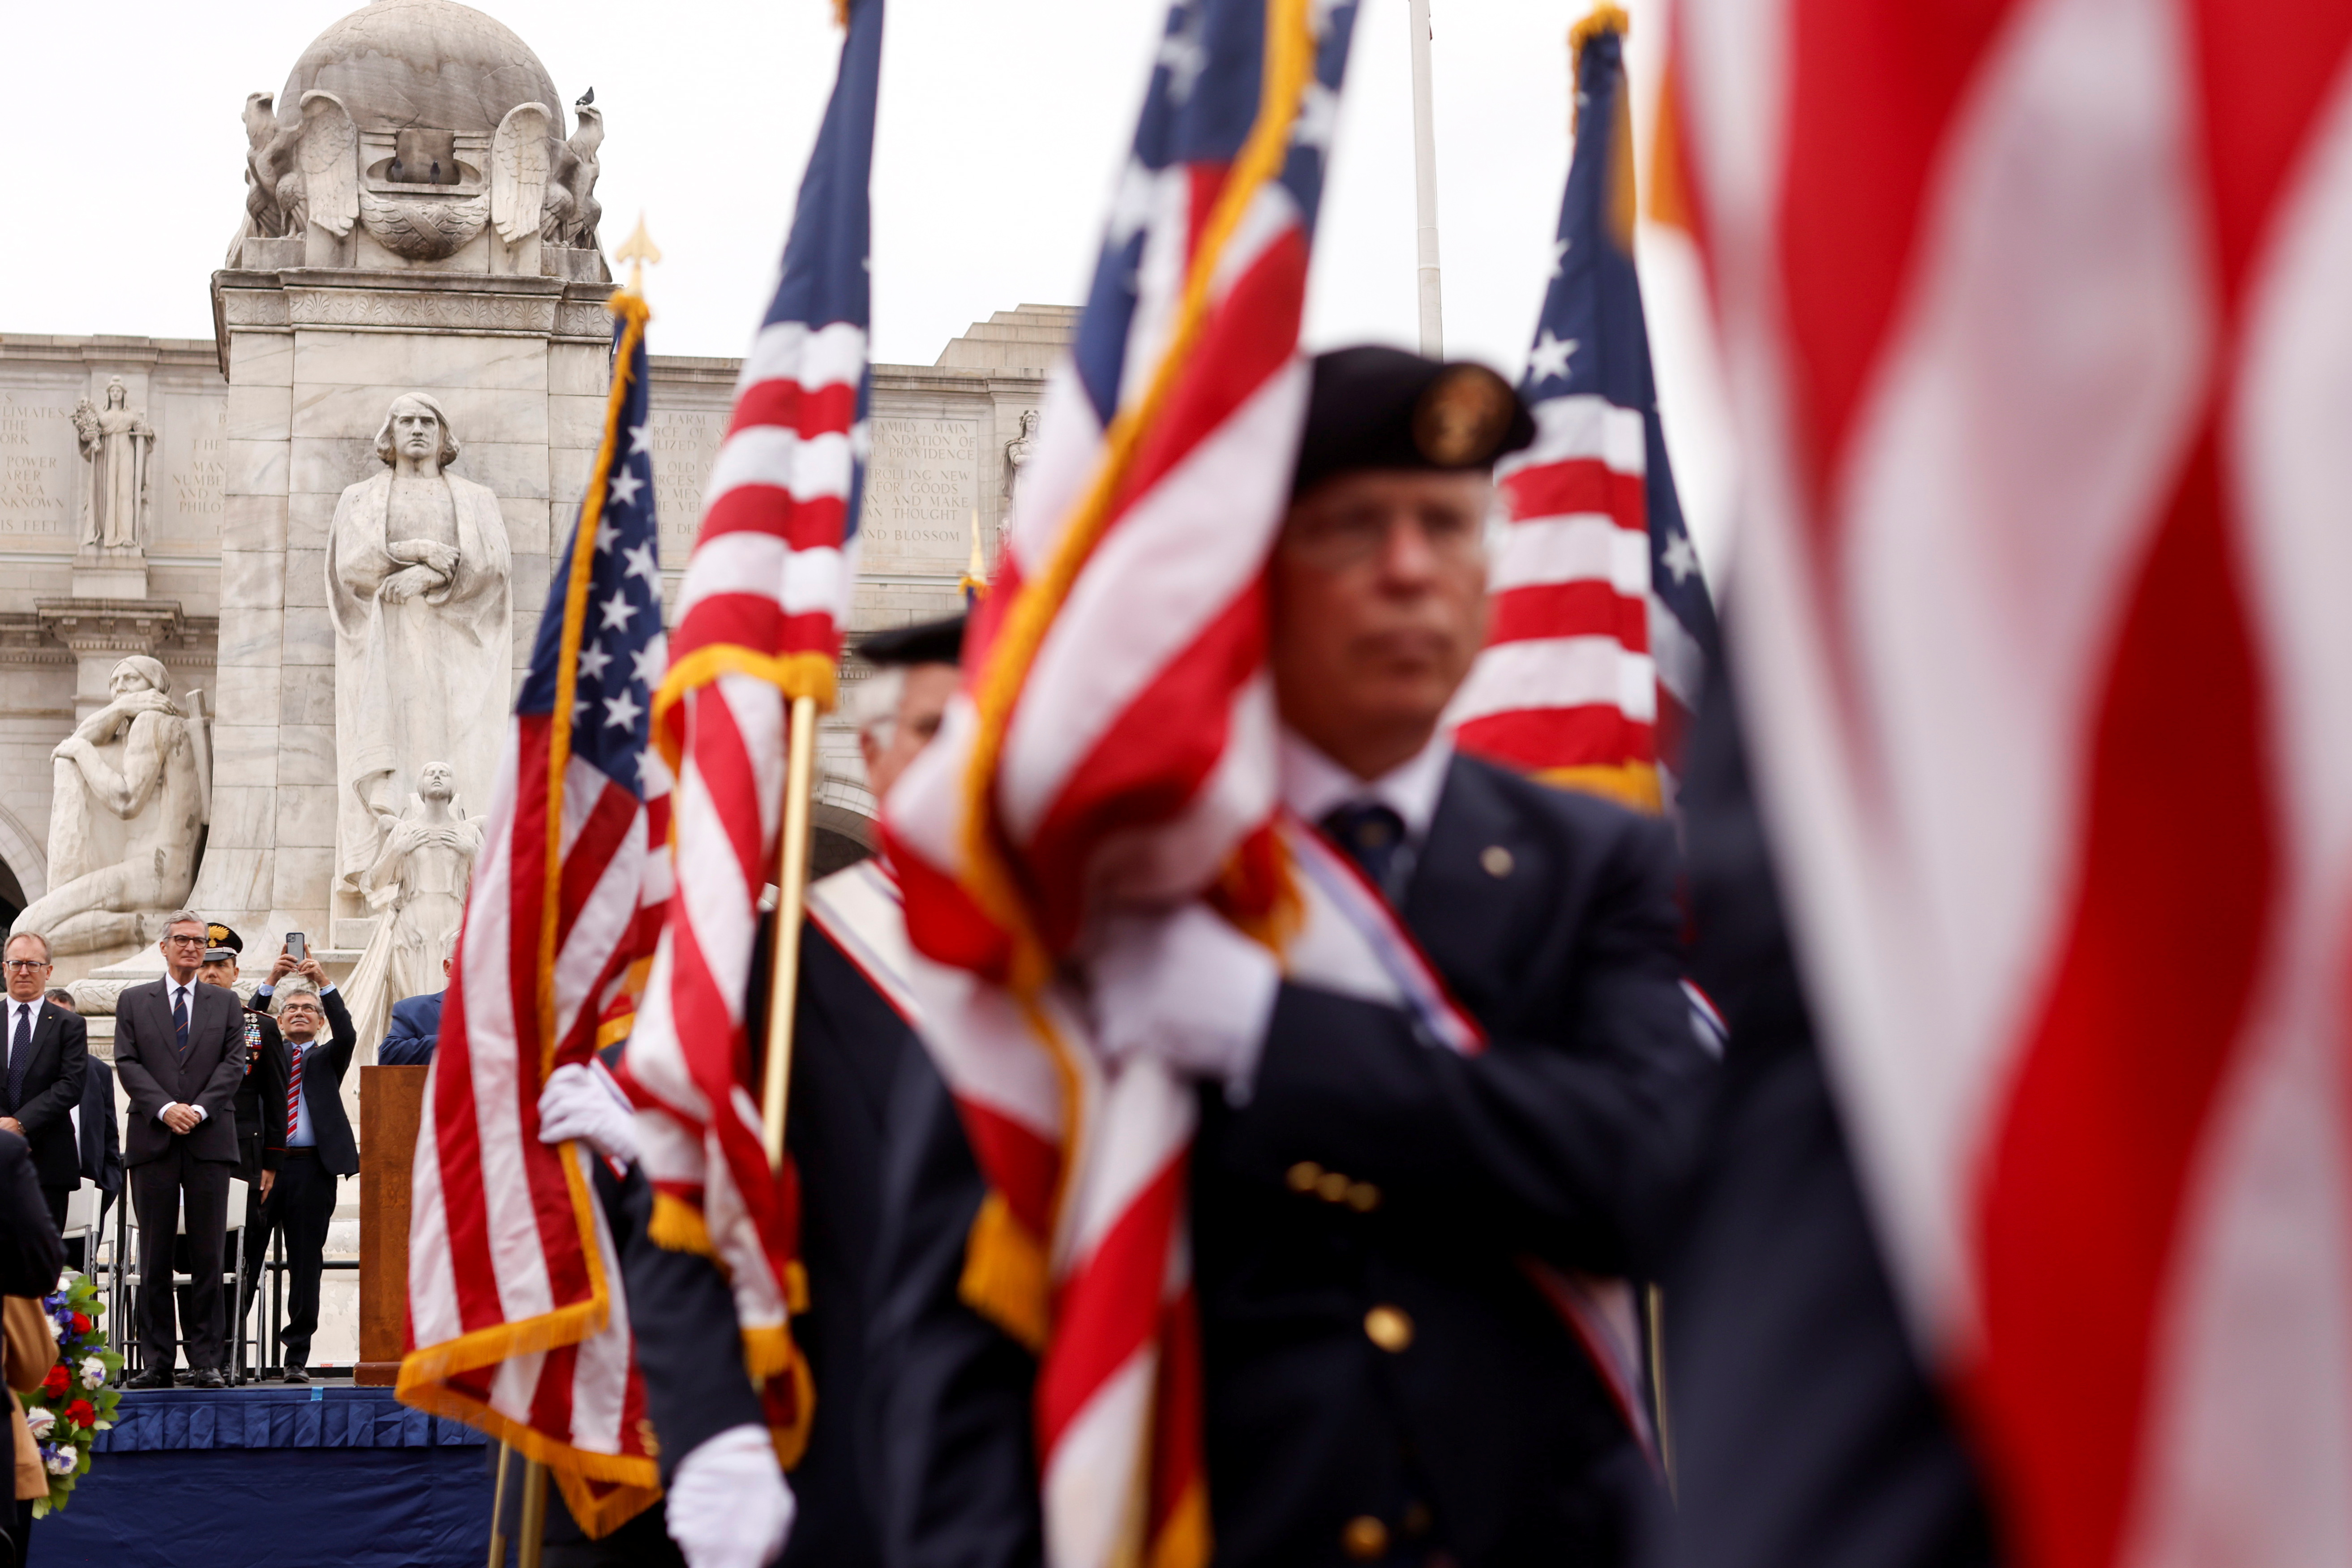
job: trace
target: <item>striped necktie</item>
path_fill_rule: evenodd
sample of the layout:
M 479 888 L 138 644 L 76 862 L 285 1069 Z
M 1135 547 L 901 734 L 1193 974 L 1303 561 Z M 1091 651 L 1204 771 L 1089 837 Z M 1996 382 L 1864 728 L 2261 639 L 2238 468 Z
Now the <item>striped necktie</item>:
M 173 1021 L 177 1053 L 184 1061 L 189 1047 L 189 1020 L 187 1005 L 187 990 L 182 986 L 174 986 Z
M 303 1088 L 304 1066 L 307 1044 L 289 1042 L 290 1062 L 287 1103 L 286 1142 L 291 1147 L 299 1123 Z

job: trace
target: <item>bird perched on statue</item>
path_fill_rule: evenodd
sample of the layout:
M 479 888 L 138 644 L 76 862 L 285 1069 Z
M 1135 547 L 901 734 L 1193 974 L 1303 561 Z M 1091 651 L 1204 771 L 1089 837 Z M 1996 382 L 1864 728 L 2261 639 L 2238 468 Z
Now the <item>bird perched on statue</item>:
M 594 90 L 592 84 L 575 102 L 575 109 L 583 109 L 593 104 L 594 98 Z

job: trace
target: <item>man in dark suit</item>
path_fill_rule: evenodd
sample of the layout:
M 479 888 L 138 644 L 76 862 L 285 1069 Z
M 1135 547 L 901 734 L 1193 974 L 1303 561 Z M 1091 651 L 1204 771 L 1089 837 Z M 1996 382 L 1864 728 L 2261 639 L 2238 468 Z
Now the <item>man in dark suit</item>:
M 247 1055 L 246 1070 L 234 1100 L 239 1143 L 239 1176 L 247 1184 L 246 1212 L 240 1232 L 243 1254 L 239 1282 L 227 1287 L 228 1336 L 234 1340 L 244 1310 L 252 1300 L 267 1259 L 268 1237 L 264 1208 L 281 1163 L 285 1132 L 284 1106 L 288 1082 L 288 1055 L 277 1026 L 266 1010 L 266 996 L 260 994 L 245 1005 L 243 1022 Z M 207 928 L 208 947 L 198 977 L 202 983 L 234 991 L 240 975 L 242 935 L 224 923 L 213 922 Z M 186 1310 L 186 1292 L 182 1292 L 183 1312 Z
M 387 1066 L 426 1066 L 433 1060 L 446 990 L 400 999 L 393 1005 L 387 1034 L 378 1047 L 378 1064 Z M 452 970 L 452 959 L 446 957 L 441 962 L 446 979 Z
M 47 1000 L 51 959 L 45 936 L 26 931 L 8 938 L 5 947 L 5 1033 L 0 1035 L 6 1055 L 5 1073 L 0 1073 L 0 1128 L 26 1138 L 31 1146 L 35 1167 L 54 1223 L 63 1228 L 68 1198 L 80 1181 L 80 1158 L 71 1113 L 81 1104 L 88 1057 L 86 1025 L 77 1015 Z
M 1385 350 L 1349 350 L 1318 358 L 1290 510 L 1270 563 L 1272 677 L 1285 730 L 1280 785 L 1286 804 L 1354 858 L 1488 1041 L 1476 1055 L 1434 1047 L 1405 1009 L 1283 977 L 1264 950 L 1189 910 L 1137 923 L 1093 959 L 1093 1009 L 1107 1055 L 1151 1054 L 1202 1084 L 1191 1160 L 1191 1234 L 1201 1322 L 1211 1534 L 1220 1568 L 1353 1563 L 1626 1563 L 1660 1490 L 1631 1423 L 1529 1268 L 1638 1278 L 1652 1267 L 1659 1219 L 1689 1160 L 1690 1108 L 1709 1070 L 1682 993 L 1672 836 L 1660 822 L 1453 753 L 1440 720 L 1484 639 L 1488 465 L 1532 433 L 1510 390 L 1489 372 Z M 1027 1565 L 1040 1559 L 1032 1357 L 961 1299 L 966 1237 L 986 1195 L 962 1128 L 935 1073 L 908 1075 L 893 1109 L 873 1358 L 893 1564 Z
M 803 928 L 786 1139 L 801 1184 L 801 1252 L 810 1290 L 790 1325 L 817 1394 L 805 1447 L 792 1470 L 794 1520 L 782 1563 L 858 1566 L 883 1561 L 885 1529 L 872 1485 L 872 1457 L 881 1436 L 868 1426 L 866 1341 L 886 1121 L 893 1084 L 907 1057 L 928 1063 L 909 1025 L 848 955 L 872 938 L 887 945 L 904 937 L 859 928 L 859 922 L 895 915 L 887 871 L 869 862 L 835 874 L 812 893 L 812 921 Z M 669 1525 L 698 1568 L 720 1534 L 772 1525 L 782 1488 L 770 1445 L 740 1441 L 745 1427 L 764 1433 L 760 1399 L 745 1375 L 727 1279 L 709 1258 L 659 1248 L 640 1224 L 615 1227 L 670 1501 Z M 934 735 L 957 685 L 963 616 L 876 633 L 859 644 L 859 654 L 880 671 L 864 687 L 856 720 L 869 787 L 880 797 Z M 771 942 L 762 928 L 750 984 L 751 1039 L 763 1041 Z
M 189 1269 L 194 1279 L 222 1279 L 227 1197 L 239 1153 L 233 1104 L 247 1062 L 241 1005 L 233 993 L 200 983 L 195 976 L 207 945 L 206 923 L 191 910 L 171 915 L 160 945 L 167 970 L 163 978 L 127 988 L 117 1000 L 115 1064 L 129 1100 L 126 1162 L 140 1227 L 138 1329 L 144 1368 L 126 1387 L 173 1387 L 178 1346 L 172 1281 L 173 1243 L 184 1198 Z M 186 1331 L 191 1387 L 225 1387 L 224 1317 L 219 1291 L 197 1292 Z
M 343 1000 L 326 979 L 315 957 L 307 957 L 290 970 L 297 978 L 273 987 L 277 1020 L 289 1057 L 289 1086 L 284 1104 L 283 1160 L 263 1217 L 269 1227 L 283 1230 L 289 1265 L 286 1326 L 281 1332 L 288 1383 L 308 1383 L 307 1356 L 318 1323 L 323 1247 L 336 1203 L 338 1178 L 359 1173 L 357 1149 L 339 1089 L 357 1044 L 356 1031 Z M 323 1046 L 318 1037 L 332 1028 Z

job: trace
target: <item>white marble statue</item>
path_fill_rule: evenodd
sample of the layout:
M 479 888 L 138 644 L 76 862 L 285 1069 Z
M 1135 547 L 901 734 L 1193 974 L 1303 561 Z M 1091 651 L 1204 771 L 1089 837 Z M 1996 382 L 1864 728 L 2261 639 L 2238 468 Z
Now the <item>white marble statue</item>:
M 324 563 L 329 605 L 336 633 L 336 714 L 339 886 L 355 895 L 420 781 L 412 771 L 423 758 L 442 760 L 458 790 L 487 799 L 494 781 L 512 692 L 510 553 L 498 500 L 490 489 L 446 472 L 459 447 L 444 412 L 432 397 L 411 392 L 394 400 L 375 446 L 388 470 L 342 491 L 331 528 Z
M 101 409 L 85 397 L 79 402 L 73 415 L 81 456 L 90 466 L 83 509 L 81 544 L 91 547 L 125 548 L 140 544 L 148 496 L 150 459 L 155 434 L 142 409 L 130 407 L 126 387 L 119 376 L 110 379 Z
M 146 927 L 185 904 L 194 882 L 198 838 L 205 810 L 201 729 L 170 696 L 170 677 L 152 657 L 123 658 L 110 678 L 113 700 L 84 721 L 55 749 L 48 855 L 53 889 L 17 917 L 13 931 L 42 932 L 59 955 L 146 943 L 161 935 Z
M 435 761 L 418 769 L 418 789 L 408 809 L 392 825 L 375 862 L 358 879 L 368 908 L 382 917 L 349 984 L 354 1022 L 363 1045 L 381 1039 L 393 1003 L 406 996 L 441 990 L 446 984 L 440 963 L 453 951 L 461 924 L 472 868 L 482 845 L 482 829 L 456 807 L 454 777 L 449 763 Z

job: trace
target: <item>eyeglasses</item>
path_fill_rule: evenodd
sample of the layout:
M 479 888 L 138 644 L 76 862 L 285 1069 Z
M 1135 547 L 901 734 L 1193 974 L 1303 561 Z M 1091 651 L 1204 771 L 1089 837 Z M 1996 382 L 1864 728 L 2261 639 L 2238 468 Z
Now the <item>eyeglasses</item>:
M 165 939 L 170 945 L 184 947 L 204 947 L 207 940 L 204 935 L 187 936 L 173 934 Z
M 1283 550 L 1318 570 L 1335 571 L 1357 566 L 1386 552 L 1400 523 L 1414 528 L 1432 554 L 1446 564 L 1468 563 L 1481 558 L 1485 545 L 1486 521 L 1484 516 L 1465 510 L 1431 508 L 1404 510 L 1381 504 L 1311 511 L 1297 518 L 1283 534 Z
M 17 972 L 30 972 L 48 968 L 50 963 L 46 960 L 16 960 L 12 959 L 4 961 L 8 970 Z

